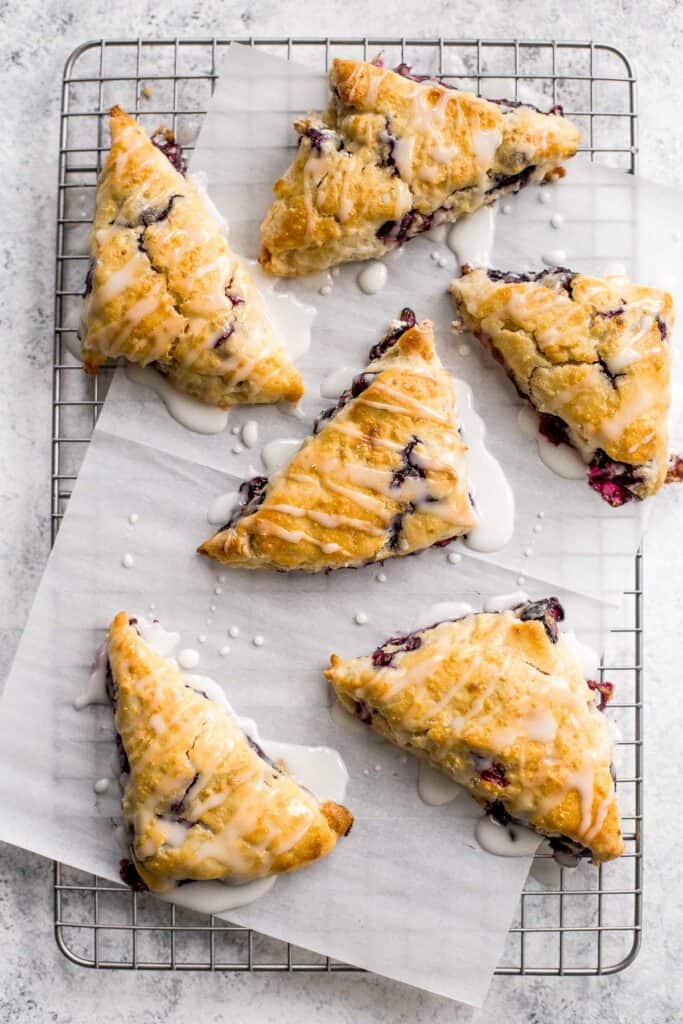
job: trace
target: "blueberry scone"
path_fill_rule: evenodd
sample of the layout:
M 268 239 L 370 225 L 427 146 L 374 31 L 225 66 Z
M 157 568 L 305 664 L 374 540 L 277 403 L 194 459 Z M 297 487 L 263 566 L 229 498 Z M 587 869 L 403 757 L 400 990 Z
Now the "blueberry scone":
M 178 148 L 163 137 L 156 146 L 134 120 L 117 106 L 110 112 L 111 147 L 98 182 L 95 217 L 90 239 L 90 258 L 80 330 L 83 364 L 88 373 L 95 373 L 107 359 L 122 357 L 135 364 L 154 366 L 178 388 L 208 404 L 225 407 L 240 403 L 297 402 L 304 389 L 283 345 L 275 337 L 246 268 L 229 247 L 220 218 L 202 190 L 179 171 Z
M 416 323 L 412 310 L 405 309 L 386 337 L 371 349 L 369 366 L 354 379 L 337 404 L 320 415 L 313 435 L 306 439 L 287 467 L 271 479 L 260 476 L 242 485 L 240 502 L 227 525 L 198 549 L 220 562 L 239 567 L 316 572 L 365 564 L 416 552 L 468 532 L 476 522 L 466 480 L 465 449 L 459 434 L 453 382 L 435 352 L 431 322 Z
M 596 864 L 617 857 L 624 851 L 611 766 L 612 744 L 606 719 L 601 712 L 612 691 L 611 684 L 585 679 L 569 640 L 557 629 L 564 612 L 555 597 L 496 613 L 474 613 L 453 621 L 445 621 L 408 635 L 392 637 L 370 655 L 345 661 L 333 654 L 326 674 L 343 706 L 386 739 L 422 759 L 464 787 L 501 822 L 512 819 L 548 837 L 553 848 L 566 857 L 590 857 Z
M 300 142 L 294 162 L 274 187 L 276 198 L 262 223 L 260 260 L 266 271 L 279 276 L 296 276 L 321 270 L 346 261 L 381 257 L 400 243 L 440 223 L 452 221 L 528 184 L 563 175 L 562 163 L 576 153 L 580 131 L 555 109 L 549 113 L 512 101 L 491 101 L 425 77 L 412 75 L 405 64 L 392 71 L 376 63 L 337 58 L 330 71 L 331 98 L 327 111 L 294 122 Z
M 122 875 L 127 882 L 161 893 L 185 881 L 219 879 L 240 883 L 301 868 L 328 854 L 354 821 L 347 809 L 331 802 L 321 804 L 280 766 L 271 762 L 257 744 L 242 731 L 227 707 L 210 698 L 181 674 L 173 663 L 157 654 L 136 631 L 136 621 L 121 611 L 114 620 L 109 631 L 107 685 L 114 706 L 123 784 L 123 816 L 129 835 L 131 861 L 122 861 Z
M 461 327 L 473 333 L 505 368 L 518 390 L 540 414 L 540 431 L 552 444 L 569 443 L 586 461 L 588 482 L 612 507 L 649 496 L 659 489 L 667 477 L 667 420 L 670 396 L 671 338 L 674 322 L 673 302 L 667 293 L 633 284 L 624 276 L 589 277 L 560 267 L 531 274 L 506 273 L 494 270 L 473 269 L 451 283 L 450 290 L 456 302 Z

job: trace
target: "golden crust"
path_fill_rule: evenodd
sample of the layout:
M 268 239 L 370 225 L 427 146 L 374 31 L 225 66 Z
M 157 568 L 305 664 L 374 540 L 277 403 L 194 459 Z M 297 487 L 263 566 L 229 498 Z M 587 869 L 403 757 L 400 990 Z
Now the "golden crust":
M 463 326 L 477 335 L 505 365 L 518 388 L 539 411 L 560 417 L 568 427 L 570 440 L 588 462 L 599 448 L 614 461 L 638 467 L 638 483 L 630 489 L 641 499 L 655 493 L 665 481 L 668 458 L 667 420 L 670 397 L 671 338 L 674 322 L 673 299 L 665 292 L 632 284 L 624 276 L 590 277 L 563 270 L 549 271 L 533 281 L 492 280 L 485 270 L 474 270 L 453 281 L 450 286 Z
M 199 551 L 230 566 L 314 572 L 359 565 L 417 551 L 471 530 L 476 521 L 468 494 L 464 456 L 465 448 L 458 435 L 453 384 L 434 350 L 432 325 L 427 321 L 408 329 L 355 380 L 356 397 L 349 400 L 313 436 L 308 438 L 287 467 L 269 482 L 263 502 L 200 546 Z
M 299 400 L 304 387 L 283 346 L 273 335 L 247 270 L 229 247 L 218 216 L 197 186 L 178 172 L 137 123 L 117 106 L 110 113 L 112 145 L 98 182 L 95 215 L 90 241 L 91 262 L 80 330 L 84 368 L 94 374 L 107 359 L 121 357 L 140 365 L 155 364 L 178 388 L 207 403 L 223 407 L 239 403 L 264 403 Z
M 273 186 L 276 197 L 261 226 L 261 263 L 272 275 L 295 276 L 321 270 L 344 261 L 382 257 L 389 249 L 434 223 L 450 221 L 530 182 L 541 181 L 559 173 L 561 163 L 577 151 L 579 130 L 564 118 L 527 107 L 506 106 L 430 81 L 422 83 L 367 62 L 336 59 L 330 71 L 331 100 L 327 112 L 295 122 L 300 138 L 298 152 L 287 173 Z
M 571 646 L 561 633 L 554 644 L 541 621 L 522 621 L 511 611 L 475 614 L 416 633 L 420 644 L 411 650 L 390 642 L 383 647 L 385 664 L 377 668 L 370 656 L 344 661 L 334 654 L 325 675 L 348 710 L 361 713 L 377 733 L 429 763 L 467 788 L 481 804 L 501 802 L 508 814 L 551 836 L 563 836 L 589 849 L 595 862 L 610 860 L 623 852 L 619 815 L 610 768 L 611 742 L 605 717 L 596 707 Z
M 134 629 L 124 611 L 114 618 L 109 635 L 108 653 L 115 689 L 115 722 L 130 768 L 123 795 L 124 821 L 132 833 L 131 852 L 139 874 L 150 889 L 163 892 L 183 880 L 229 879 L 240 882 L 298 869 L 331 852 L 339 836 L 348 832 L 354 819 L 346 808 L 330 802 L 321 805 L 286 773 L 260 758 L 226 708 L 189 686 L 175 667 L 153 651 Z

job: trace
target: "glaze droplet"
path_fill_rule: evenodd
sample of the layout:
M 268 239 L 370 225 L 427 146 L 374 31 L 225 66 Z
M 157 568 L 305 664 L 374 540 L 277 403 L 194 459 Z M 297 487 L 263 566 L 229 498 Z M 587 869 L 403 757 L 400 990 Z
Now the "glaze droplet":
M 124 568 L 130 569 L 135 565 L 135 561 L 134 557 L 130 552 L 126 552 L 121 559 L 121 563 Z
M 179 665 L 184 669 L 191 669 L 197 666 L 200 660 L 200 655 L 196 650 L 188 648 L 180 651 L 177 658 Z
M 368 617 L 366 613 L 360 611 L 354 616 L 354 620 L 357 625 L 363 625 L 367 623 Z

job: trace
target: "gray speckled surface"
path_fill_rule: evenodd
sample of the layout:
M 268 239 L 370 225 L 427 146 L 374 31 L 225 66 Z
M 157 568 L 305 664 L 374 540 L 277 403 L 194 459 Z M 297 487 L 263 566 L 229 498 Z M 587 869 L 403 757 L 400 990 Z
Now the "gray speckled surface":
M 683 42 L 683 7 L 675 0 L 653 0 L 647 5 L 631 2 L 521 4 L 499 0 L 465 2 L 396 0 L 388 17 L 385 5 L 364 0 L 332 0 L 328 5 L 301 0 L 288 12 L 273 0 L 141 2 L 30 0 L 20 5 L 0 0 L 0 74 L 3 108 L 3 141 L 0 147 L 0 180 L 3 185 L 0 242 L 0 316 L 4 369 L 0 379 L 2 512 L 0 602 L 3 612 L 0 665 L 4 676 L 29 609 L 49 547 L 49 407 L 55 186 L 60 74 L 67 54 L 80 42 L 92 37 L 324 34 L 347 34 L 356 27 L 370 33 L 533 38 L 550 36 L 613 42 L 635 60 L 639 81 L 641 173 L 661 181 L 682 183 L 683 132 L 679 112 L 683 73 L 678 55 Z M 683 589 L 678 540 L 673 528 L 648 545 L 648 593 L 645 937 L 641 954 L 629 971 L 613 977 L 581 979 L 495 979 L 485 1008 L 478 1014 L 403 986 L 368 976 L 233 976 L 97 973 L 76 968 L 59 955 L 51 934 L 50 865 L 37 857 L 5 846 L 0 856 L 0 1021 L 13 1024 L 32 1021 L 167 1024 L 192 1017 L 203 1022 L 295 1020 L 425 1022 L 453 1021 L 608 1024 L 642 1021 L 664 1024 L 680 1020 L 683 980 L 680 970 L 682 914 L 680 849 L 683 828 L 667 801 L 681 790 L 682 746 L 669 740 L 683 730 L 683 709 L 671 696 L 679 647 L 672 630 L 680 624 Z

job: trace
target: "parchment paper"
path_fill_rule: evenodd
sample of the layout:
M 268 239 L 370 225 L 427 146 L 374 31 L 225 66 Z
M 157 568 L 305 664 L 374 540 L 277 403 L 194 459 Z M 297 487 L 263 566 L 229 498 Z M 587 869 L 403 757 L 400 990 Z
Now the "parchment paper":
M 221 681 L 236 711 L 256 719 L 264 737 L 335 746 L 345 759 L 351 778 L 346 801 L 357 817 L 354 829 L 329 859 L 280 881 L 264 899 L 230 914 L 231 919 L 277 937 L 459 1000 L 480 1005 L 499 956 L 530 860 L 492 858 L 475 844 L 472 827 L 478 811 L 467 798 L 440 808 L 427 807 L 416 794 L 416 764 L 378 739 L 334 723 L 321 673 L 332 650 L 346 656 L 369 651 L 388 635 L 409 628 L 427 605 L 464 599 L 478 608 L 486 596 L 517 589 L 516 577 L 523 570 L 530 597 L 558 594 L 581 641 L 602 648 L 614 611 L 610 604 L 629 579 L 643 508 L 608 509 L 580 482 L 558 480 L 545 469 L 514 423 L 518 400 L 499 373 L 476 349 L 461 357 L 448 329 L 453 312 L 444 292 L 456 262 L 439 271 L 429 256 L 436 243 L 421 238 L 389 258 L 389 284 L 379 296 L 360 295 L 352 266 L 342 270 L 329 297 L 317 296 L 322 281 L 286 284 L 319 307 L 312 349 L 301 361 L 308 392 L 303 409 L 313 417 L 324 403 L 317 399 L 320 380 L 329 370 L 348 363 L 352 376 L 391 318 L 407 303 L 437 322 L 441 355 L 474 389 L 478 410 L 486 416 L 492 450 L 505 466 L 518 503 L 517 529 L 508 549 L 492 558 L 465 556 L 455 567 L 442 549 L 386 563 L 384 584 L 373 567 L 316 577 L 222 570 L 193 552 L 211 530 L 206 520 L 207 504 L 259 465 L 258 449 L 233 455 L 230 433 L 209 438 L 187 433 L 169 418 L 156 397 L 118 371 L 74 491 L 14 664 L 1 708 L 0 838 L 114 880 L 119 854 L 112 837 L 110 799 L 95 798 L 92 781 L 107 774 L 113 748 L 110 709 L 73 710 L 72 700 L 84 690 L 93 651 L 116 610 L 147 613 L 151 602 L 166 628 L 182 631 L 182 644 L 202 650 L 198 670 Z M 236 47 L 229 52 L 194 160 L 208 174 L 214 201 L 231 220 L 233 243 L 254 254 L 257 228 L 273 180 L 287 166 L 292 116 L 325 101 L 321 76 Z M 617 258 L 642 276 L 659 275 L 662 252 L 682 281 L 680 245 L 672 239 L 673 211 L 680 212 L 679 194 L 577 164 L 548 207 L 538 205 L 533 189 L 500 221 L 495 259 L 515 267 L 537 252 L 549 232 L 549 212 L 563 210 L 572 229 L 562 238 L 571 264 L 585 269 Z M 231 425 L 257 418 L 262 439 L 305 435 L 311 425 L 266 408 L 235 411 Z M 532 558 L 522 556 L 539 510 L 545 513 Z M 121 565 L 126 551 L 136 559 L 132 570 Z M 240 638 L 228 640 L 228 626 L 240 626 Z M 367 626 L 354 624 L 357 611 L 368 614 Z M 266 637 L 261 649 L 250 642 L 256 632 Z M 669 514 L 674 501 L 664 498 L 661 514 Z M 217 653 L 227 641 L 232 647 L 227 659 Z

